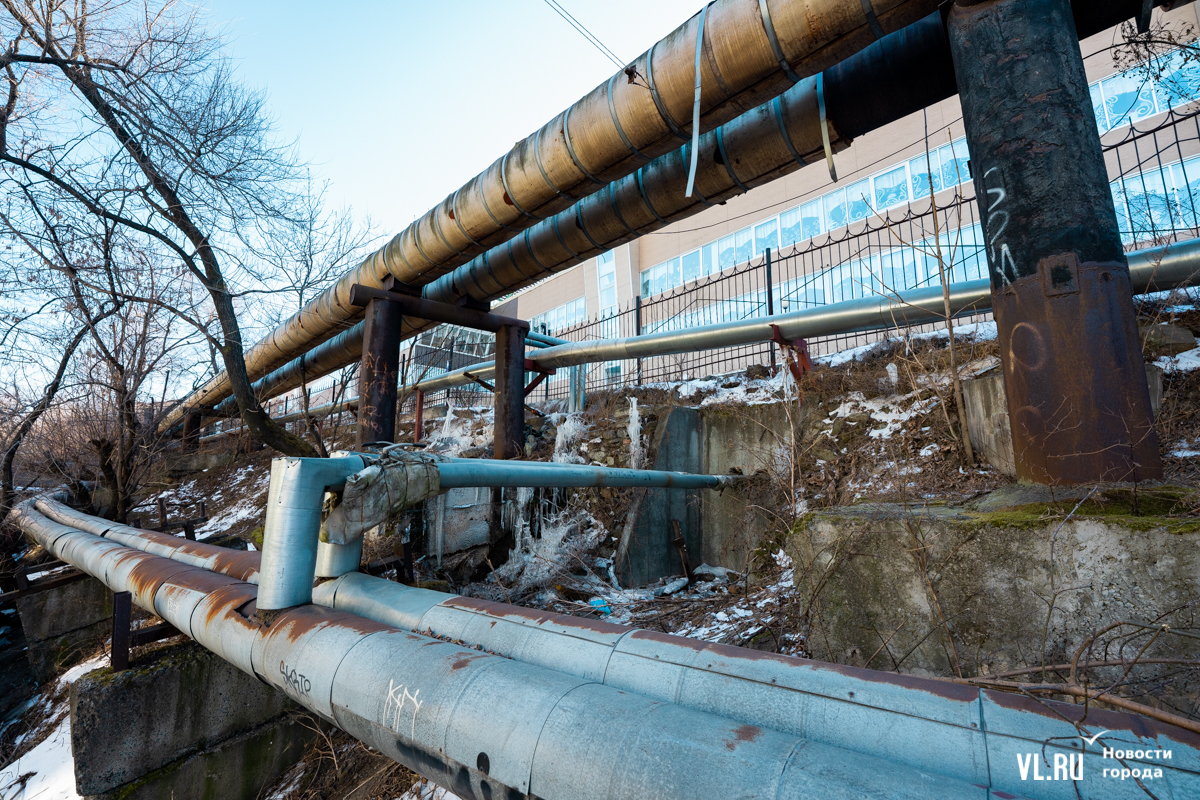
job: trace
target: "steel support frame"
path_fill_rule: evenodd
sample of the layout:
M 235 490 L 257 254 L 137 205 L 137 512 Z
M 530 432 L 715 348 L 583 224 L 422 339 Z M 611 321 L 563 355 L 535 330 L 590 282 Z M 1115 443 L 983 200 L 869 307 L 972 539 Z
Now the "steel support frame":
M 1121 241 L 1069 0 L 956 0 L 947 21 L 970 155 L 970 166 L 981 211 L 1019 480 L 1049 485 L 1154 479 L 1162 474 L 1131 293 L 1129 269 Z
M 495 353 L 495 386 L 494 457 L 498 459 L 518 459 L 524 454 L 525 424 L 524 400 L 525 394 L 525 335 L 528 328 L 514 325 L 504 325 L 496 332 Z
M 357 446 L 361 448 L 370 442 L 395 442 L 395 426 L 402 322 L 403 318 L 401 306 L 384 298 L 372 298 L 366 304 L 363 349 L 359 375 L 359 407 L 357 431 Z

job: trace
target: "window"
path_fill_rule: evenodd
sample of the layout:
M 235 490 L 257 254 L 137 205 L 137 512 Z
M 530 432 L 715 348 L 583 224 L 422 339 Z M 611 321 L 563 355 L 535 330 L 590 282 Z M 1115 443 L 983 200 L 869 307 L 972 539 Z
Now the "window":
M 780 246 L 787 246 L 808 238 L 804 235 L 800 208 L 795 208 L 779 214 L 780 236 Z
M 847 220 L 845 204 L 845 190 L 839 190 L 823 196 L 824 216 L 827 230 L 832 230 L 847 225 Z
M 907 202 L 909 198 L 907 171 L 905 165 L 901 165 L 892 170 L 874 178 L 874 193 L 875 209 L 882 210 Z
M 545 312 L 530 319 L 531 330 L 550 335 L 579 324 L 586 320 L 586 306 L 584 296 Z
M 968 149 L 965 139 L 961 139 L 953 143 L 945 145 L 939 149 L 942 165 L 942 188 L 948 188 L 971 181 Z
M 705 245 L 701 250 L 703 274 L 709 275 L 720 271 L 716 259 L 716 242 Z
M 745 263 L 751 260 L 753 256 L 753 245 L 750 227 L 739 231 L 734 234 L 735 244 L 735 255 L 736 259 L 735 263 L 740 264 Z
M 696 250 L 681 257 L 682 279 L 682 283 L 689 283 L 701 277 L 702 271 L 701 252 Z
M 618 305 L 616 282 L 615 260 L 613 251 L 609 251 L 600 255 L 597 260 L 597 267 L 600 313 L 604 316 L 616 313 Z
M 717 244 L 718 256 L 718 262 L 721 270 L 737 265 L 736 252 L 734 242 L 734 237 L 731 235 L 720 239 Z
M 778 220 L 774 218 L 758 225 L 754 229 L 754 249 L 756 257 L 764 254 L 767 249 L 778 250 L 779 246 L 778 226 Z
M 821 206 L 821 200 L 814 200 L 800 207 L 799 211 L 801 219 L 802 239 L 811 239 L 821 234 L 825 229 L 822 221 Z
M 870 200 L 871 196 L 870 179 L 864 179 L 848 187 L 846 191 L 849 221 L 854 222 L 864 219 L 871 215 Z

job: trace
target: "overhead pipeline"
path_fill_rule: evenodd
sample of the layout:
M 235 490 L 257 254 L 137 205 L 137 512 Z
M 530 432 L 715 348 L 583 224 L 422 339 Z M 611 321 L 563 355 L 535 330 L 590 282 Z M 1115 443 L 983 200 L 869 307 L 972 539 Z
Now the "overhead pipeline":
M 816 75 L 937 9 L 940 0 L 716 0 L 552 120 L 412 224 L 247 351 L 245 361 L 252 381 L 347 327 L 362 311 L 349 303 L 349 288 L 356 283 L 380 289 L 388 275 L 416 288 L 514 236 L 691 139 L 697 62 L 700 66 L 699 128 L 707 132 L 784 91 L 802 77 Z M 167 417 L 166 428 L 175 425 L 190 408 L 211 406 L 231 391 L 223 372 L 191 395 Z

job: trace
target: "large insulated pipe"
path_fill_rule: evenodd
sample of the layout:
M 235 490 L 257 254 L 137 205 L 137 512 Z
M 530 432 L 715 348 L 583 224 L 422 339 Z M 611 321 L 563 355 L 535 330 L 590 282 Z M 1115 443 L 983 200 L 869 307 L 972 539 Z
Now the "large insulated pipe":
M 24 504 L 13 512 L 15 522 L 45 549 L 117 591 L 130 591 L 135 602 L 247 673 L 286 693 L 294 701 L 394 760 L 463 797 L 535 797 L 551 800 L 633 797 L 694 800 L 740 797 L 839 800 L 876 797 L 916 800 L 928 798 L 983 798 L 988 790 L 963 781 L 615 689 L 602 684 L 376 623 L 361 617 L 308 605 L 280 613 L 267 625 L 257 616 L 255 586 L 143 552 L 51 521 Z
M 937 9 L 939 0 L 714 0 L 702 11 L 530 136 L 391 240 L 246 352 L 247 371 L 254 380 L 341 330 L 362 313 L 348 301 L 354 283 L 380 289 L 389 274 L 408 286 L 419 286 L 503 242 L 678 146 L 690 138 L 697 64 L 701 67 L 700 130 L 706 132 L 783 92 L 801 77 L 817 75 L 889 33 L 903 28 Z M 230 393 L 228 378 L 222 373 L 190 396 L 164 420 L 165 429 L 174 426 L 192 408 L 210 406 Z
M 687 147 L 645 166 L 618 191 L 613 185 L 582 208 L 561 215 L 552 223 L 554 239 L 529 246 L 532 230 L 425 289 L 426 297 L 452 301 L 465 296 L 488 301 L 530 284 L 552 272 L 564 270 L 633 237 L 632 220 L 641 234 L 703 210 L 707 203 L 733 196 L 764 179 L 774 179 L 797 169 L 806 158 L 821 160 L 821 154 L 798 149 L 797 142 L 810 144 L 820 139 L 820 114 L 811 104 L 813 81 L 801 82 L 778 99 L 753 110 L 718 134 L 710 134 L 703 149 L 734 172 L 729 177 L 739 185 L 732 189 L 716 170 L 720 196 L 704 196 L 680 207 L 684 183 L 683 162 L 687 160 Z M 849 140 L 957 93 L 946 33 L 936 13 L 903 31 L 893 34 L 825 72 L 821 78 L 832 149 L 841 150 Z M 255 383 L 255 391 L 260 398 L 274 396 L 361 359 L 362 331 L 361 323 Z M 1142 11 L 1143 4 L 1131 0 L 1073 3 L 1076 25 L 1083 36 L 1104 30 Z M 429 326 L 425 323 L 406 319 L 407 337 Z M 218 415 L 236 413 L 236 406 L 230 399 L 219 407 Z M 761 145 L 768 150 L 765 156 L 745 148 Z M 503 278 L 496 275 L 501 266 L 506 270 Z
M 1169 792 L 1184 791 L 1200 779 L 1197 755 L 1200 737 L 1174 726 L 1129 715 L 1025 698 L 932 680 L 780 656 L 407 587 L 356 574 L 323 584 L 316 592 L 323 602 L 358 611 L 363 616 L 306 614 L 307 607 L 277 617 L 269 633 L 254 624 L 253 588 L 177 564 L 136 562 L 141 553 L 119 558 L 121 570 L 105 570 L 102 562 L 120 546 L 95 539 L 101 547 L 88 551 L 86 534 L 47 520 L 26 503 L 14 514 L 16 522 L 45 547 L 117 589 L 135 585 L 135 599 L 217 653 L 345 728 L 335 705 L 314 707 L 310 700 L 327 698 L 328 669 L 316 673 L 325 680 L 313 682 L 314 641 L 297 639 L 321 627 L 343 626 L 370 636 L 369 613 L 395 628 L 426 631 L 440 638 L 410 637 L 426 648 L 452 638 L 541 671 L 521 674 L 523 678 L 560 674 L 621 692 L 732 720 L 744 732 L 772 729 L 872 758 L 876 763 L 855 762 L 865 769 L 898 763 L 939 782 L 922 787 L 936 797 L 975 796 L 940 793 L 965 783 L 991 796 L 1058 797 L 1055 786 L 1021 781 L 1012 757 L 1040 753 L 1048 766 L 1079 757 L 1074 743 L 1081 733 L 1091 739 L 1083 750 L 1082 779 L 1072 785 L 1081 797 L 1111 797 L 1112 780 L 1103 776 L 1102 748 L 1143 749 L 1144 760 L 1130 751 L 1124 767 L 1149 765 L 1163 770 L 1156 785 Z M 264 636 L 282 635 L 301 647 L 294 654 L 307 660 L 282 659 L 276 672 L 273 653 L 245 640 L 248 633 Z M 404 684 L 413 697 L 412 736 L 425 699 L 416 692 L 427 687 Z M 347 652 L 328 651 L 333 669 L 348 663 Z M 812 786 L 813 797 L 845 797 L 826 786 Z M 482 729 L 495 733 L 498 717 L 491 717 Z M 1155 751 L 1174 753 L 1170 763 L 1155 757 Z M 448 784 L 463 796 L 468 785 Z M 405 738 L 398 722 L 389 729 Z M 411 751 L 399 746 L 399 762 Z M 418 768 L 433 781 L 444 780 Z
M 828 135 L 832 153 L 846 149 L 853 138 L 953 95 L 956 90 L 948 46 L 939 14 L 933 13 L 911 26 L 886 37 L 817 77 L 801 80 L 777 98 L 701 137 L 695 193 L 685 198 L 690 143 L 657 159 L 568 210 L 549 217 L 502 246 L 492 249 L 423 290 L 426 297 L 452 303 L 467 297 L 486 302 L 583 262 L 607 250 L 799 169 L 807 163 L 825 163 L 824 135 Z M 361 322 L 255 383 L 256 396 L 270 397 L 360 359 L 364 330 Z M 404 328 L 409 336 L 429 327 L 429 323 L 406 318 Z M 231 398 L 218 405 L 216 415 L 236 414 L 236 404 Z

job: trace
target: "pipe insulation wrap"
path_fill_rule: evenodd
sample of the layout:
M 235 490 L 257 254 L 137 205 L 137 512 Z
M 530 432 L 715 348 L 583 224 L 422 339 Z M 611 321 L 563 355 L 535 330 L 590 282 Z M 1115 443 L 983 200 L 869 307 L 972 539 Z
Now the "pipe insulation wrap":
M 685 142 L 694 96 L 696 42 L 704 21 L 700 128 L 707 132 L 785 91 L 797 76 L 811 76 L 832 67 L 872 44 L 878 31 L 895 32 L 937 10 L 938 0 L 871 0 L 870 7 L 857 0 L 714 0 L 703 17 L 697 14 L 632 62 L 630 74 L 619 72 L 535 132 L 388 242 L 245 353 L 248 373 L 253 381 L 345 328 L 361 314 L 349 301 L 350 287 L 356 283 L 380 289 L 389 275 L 410 286 L 419 286 L 488 250 L 508 241 L 538 220 L 551 216 Z M 191 395 L 164 420 L 163 431 L 173 426 L 192 408 L 210 406 L 230 393 L 229 379 L 223 372 Z
M 24 504 L 13 512 L 20 527 L 48 551 L 103 581 L 113 591 L 132 591 L 135 601 L 244 671 L 285 692 L 293 700 L 410 769 L 464 797 L 535 796 L 549 800 L 631 797 L 706 799 L 739 796 L 834 800 L 868 797 L 907 799 L 984 797 L 981 787 L 885 760 L 612 688 L 595 682 L 386 626 L 354 615 L 308 605 L 281 613 L 268 627 L 256 617 L 255 586 L 136 550 L 56 523 Z

